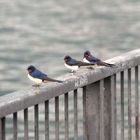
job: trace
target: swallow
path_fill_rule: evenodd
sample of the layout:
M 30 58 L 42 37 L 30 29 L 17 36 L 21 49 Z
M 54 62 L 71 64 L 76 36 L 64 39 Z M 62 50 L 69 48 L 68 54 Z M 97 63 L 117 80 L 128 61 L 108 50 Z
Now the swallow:
M 48 77 L 47 74 L 45 74 L 33 66 L 32 65 L 27 68 L 28 74 L 28 78 L 35 83 L 38 84 L 50 82 L 55 82 L 62 83 L 62 81 L 56 80 Z
M 84 54 L 83 62 L 90 63 L 94 63 L 99 66 L 101 66 L 112 67 L 116 65 L 112 64 L 111 64 L 104 62 L 101 60 L 93 56 L 90 52 L 91 51 L 85 51 Z
M 93 62 L 92 64 L 90 63 L 91 64 L 88 63 L 76 60 L 69 56 L 65 56 L 64 59 L 65 64 L 64 62 L 64 64 L 67 68 L 73 70 L 70 72 L 75 72 L 76 71 L 82 66 L 90 66 L 95 64 Z

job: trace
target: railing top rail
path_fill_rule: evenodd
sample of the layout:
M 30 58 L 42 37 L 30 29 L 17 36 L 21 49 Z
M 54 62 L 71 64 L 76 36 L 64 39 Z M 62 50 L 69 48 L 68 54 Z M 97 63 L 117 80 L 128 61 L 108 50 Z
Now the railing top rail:
M 33 88 L 20 91 L 14 92 L 10 94 L 6 95 L 0 97 L 0 117 L 3 117 L 7 115 L 18 111 L 34 105 L 37 104 L 41 103 L 54 97 L 61 95 L 70 91 L 87 85 L 107 77 L 111 75 L 132 67 L 136 67 L 135 66 L 140 64 L 140 49 L 136 49 L 138 50 L 134 50 L 122 55 L 108 60 L 107 62 L 113 63 L 117 66 L 115 67 L 110 68 L 106 67 L 98 67 L 93 70 L 89 70 L 84 68 L 80 69 L 78 72 L 73 75 L 71 74 L 67 74 L 63 76 L 59 77 L 67 81 L 60 83 L 51 83 L 41 87 L 37 89 Z

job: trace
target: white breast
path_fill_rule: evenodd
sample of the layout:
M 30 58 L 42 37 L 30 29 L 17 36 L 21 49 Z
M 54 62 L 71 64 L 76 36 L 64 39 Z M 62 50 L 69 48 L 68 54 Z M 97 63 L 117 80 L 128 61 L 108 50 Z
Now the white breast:
M 38 84 L 42 83 L 42 80 L 37 78 L 35 78 L 31 76 L 28 74 L 28 78 L 32 81 Z
M 76 71 L 80 68 L 77 66 L 72 66 L 68 65 L 65 63 L 64 65 L 69 69 L 73 71 Z
M 83 58 L 83 62 L 90 63 L 86 58 Z

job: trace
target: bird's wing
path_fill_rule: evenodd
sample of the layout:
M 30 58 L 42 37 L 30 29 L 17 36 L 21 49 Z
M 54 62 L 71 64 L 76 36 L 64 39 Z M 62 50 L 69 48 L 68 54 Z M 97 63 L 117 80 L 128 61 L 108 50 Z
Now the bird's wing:
M 78 67 L 83 66 L 96 65 L 93 63 L 88 63 L 80 61 L 74 60 L 76 59 L 71 59 L 68 63 L 68 65 L 73 66 L 80 66 Z
M 89 62 L 95 62 L 97 65 L 111 67 L 115 65 L 104 62 L 101 60 L 97 58 L 92 56 L 90 59 L 92 60 Z
M 77 60 L 73 59 L 72 59 L 66 63 L 69 65 L 72 66 L 77 66 L 79 62 Z
M 29 74 L 31 75 L 31 76 L 35 78 L 42 79 L 47 76 L 47 75 L 40 71 L 36 69 L 36 70 Z
M 91 62 L 97 62 L 101 61 L 101 60 L 93 56 L 89 57 L 86 59 Z
M 57 80 L 50 78 L 45 74 L 42 72 L 38 70 L 36 70 L 32 73 L 31 74 L 32 77 L 40 79 L 44 82 L 60 82 L 61 84 L 62 81 Z
M 95 65 L 94 61 L 93 63 L 88 63 L 80 61 L 77 61 L 79 67 L 82 66 L 86 66 Z
M 96 63 L 97 65 L 110 67 L 116 66 L 113 64 L 111 64 L 104 62 L 101 60 L 93 56 L 91 56 L 87 58 L 88 61 Z

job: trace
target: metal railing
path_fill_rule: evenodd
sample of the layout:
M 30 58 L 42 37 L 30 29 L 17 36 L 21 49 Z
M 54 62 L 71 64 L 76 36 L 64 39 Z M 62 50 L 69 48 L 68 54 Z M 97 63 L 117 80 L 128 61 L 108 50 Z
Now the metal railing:
M 80 139 L 87 140 L 122 140 L 126 139 L 130 140 L 134 139 L 139 140 L 139 94 L 138 90 L 139 86 L 139 75 L 139 71 L 138 67 L 140 63 L 140 49 L 138 49 L 112 59 L 108 60 L 108 62 L 113 63 L 117 66 L 112 68 L 102 67 L 98 67 L 93 70 L 85 69 L 80 69 L 77 73 L 73 74 L 68 74 L 61 77 L 66 81 L 63 83 L 54 83 L 43 86 L 38 89 L 29 89 L 22 91 L 15 92 L 10 94 L 6 95 L 0 97 L 0 140 L 6 140 L 7 134 L 7 129 L 6 124 L 7 116 L 11 115 L 12 126 L 10 126 L 12 133 L 11 139 L 15 140 L 19 139 L 18 136 L 19 129 L 18 128 L 18 115 L 21 111 L 23 114 L 23 134 L 22 139 L 27 140 L 31 139 L 29 135 L 30 131 L 29 128 L 32 124 L 34 127 L 34 131 L 32 139 L 37 140 L 41 139 L 48 140 L 53 139 L 57 140 L 62 139 L 69 140 L 67 139 L 76 140 Z M 54 99 L 54 129 L 52 138 L 50 136 L 50 126 L 51 128 L 50 120 L 51 119 L 50 112 L 51 109 L 50 104 L 50 99 Z M 44 137 L 40 139 L 40 127 L 39 108 L 42 103 L 44 107 L 42 126 L 44 129 Z M 64 118 L 63 121 L 64 123 L 60 129 L 60 110 L 63 106 L 64 110 L 63 111 Z M 29 122 L 30 112 L 30 107 L 34 108 L 32 117 L 34 121 L 30 124 Z M 80 104 L 81 109 L 79 112 L 78 96 L 82 93 L 82 98 L 79 99 L 82 100 L 82 104 Z M 64 104 L 60 106 L 60 97 L 63 96 Z M 69 103 L 70 101 L 68 96 L 73 95 L 73 100 L 72 104 Z M 79 122 L 79 114 L 82 110 L 82 115 Z M 70 116 L 71 112 L 73 115 L 71 123 L 70 121 Z M 72 112 L 68 111 L 71 106 L 73 106 Z M 64 134 L 60 134 L 62 127 L 63 127 Z M 81 126 L 79 130 L 79 123 L 83 123 L 82 128 Z M 71 124 L 73 125 L 72 130 L 69 129 Z M 81 136 L 80 129 L 82 129 L 83 133 Z M 71 130 L 72 131 L 72 136 L 69 136 Z M 63 135 L 61 139 L 59 135 Z

